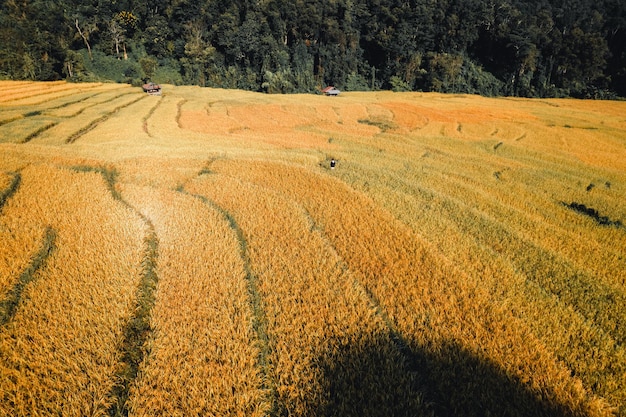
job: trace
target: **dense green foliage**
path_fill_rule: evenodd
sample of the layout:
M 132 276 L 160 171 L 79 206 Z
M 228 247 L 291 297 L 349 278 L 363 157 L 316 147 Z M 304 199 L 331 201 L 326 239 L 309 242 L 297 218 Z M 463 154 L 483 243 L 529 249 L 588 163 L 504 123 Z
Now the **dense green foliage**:
M 47 80 L 63 78 L 75 80 L 103 79 L 137 83 L 149 78 L 161 82 L 281 92 L 311 92 L 328 83 L 347 90 L 389 89 L 476 93 L 490 95 L 603 97 L 626 96 L 626 4 L 621 0 L 289 0 L 113 0 L 63 0 L 52 2 L 40 0 L 2 0 L 0 8 L 0 78 Z

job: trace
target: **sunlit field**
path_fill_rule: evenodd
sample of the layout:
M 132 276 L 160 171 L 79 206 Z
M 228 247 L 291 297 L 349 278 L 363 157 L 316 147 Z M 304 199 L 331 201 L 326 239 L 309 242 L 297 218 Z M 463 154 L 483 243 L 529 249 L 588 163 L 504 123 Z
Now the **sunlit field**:
M 320 95 L 268 95 L 241 91 L 164 86 L 163 96 L 150 96 L 128 85 L 15 82 L 0 81 L 0 416 L 626 416 L 626 102 L 501 98 L 423 93 L 364 92 L 328 97 Z

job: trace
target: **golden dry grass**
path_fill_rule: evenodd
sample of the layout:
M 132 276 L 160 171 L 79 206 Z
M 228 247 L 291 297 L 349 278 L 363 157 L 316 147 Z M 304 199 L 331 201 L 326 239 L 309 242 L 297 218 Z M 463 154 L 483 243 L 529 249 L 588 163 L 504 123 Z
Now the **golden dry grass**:
M 207 174 L 185 187 L 192 193 L 202 195 L 228 212 L 243 231 L 251 269 L 255 272 L 267 321 L 267 336 L 269 340 L 269 361 L 272 365 L 267 375 L 276 393 L 276 402 L 287 415 L 309 415 L 354 413 L 363 415 L 375 407 L 380 415 L 400 415 L 407 412 L 426 411 L 418 392 L 412 391 L 410 378 L 403 366 L 402 356 L 392 342 L 381 316 L 377 316 L 365 291 L 345 266 L 333 247 L 320 232 L 306 211 L 295 202 L 267 190 L 228 177 Z M 354 378 L 361 378 L 366 389 L 355 394 L 333 379 L 334 373 L 328 369 L 336 359 L 346 347 L 357 347 L 368 342 L 375 345 L 377 353 L 387 359 L 383 373 L 373 357 L 364 356 L 358 359 L 361 373 Z M 397 392 L 384 390 L 387 385 L 399 388 Z M 258 215 L 266 217 L 262 223 L 256 220 Z M 336 384 L 335 393 L 327 389 Z
M 171 191 L 147 187 L 125 186 L 122 190 L 123 196 L 152 222 L 159 237 L 159 256 L 157 266 L 159 281 L 156 290 L 157 299 L 152 316 L 153 339 L 150 343 L 150 357 L 140 369 L 140 377 L 131 391 L 130 416 L 176 415 L 183 409 L 186 416 L 227 415 L 265 415 L 268 405 L 262 385 L 262 371 L 256 366 L 259 352 L 252 326 L 252 309 L 247 300 L 244 265 L 239 253 L 238 242 L 226 219 L 196 198 Z
M 585 415 L 601 413 L 604 407 L 594 399 L 587 403 L 579 384 L 554 359 L 552 353 L 544 349 L 526 326 L 492 300 L 480 281 L 476 282 L 450 264 L 448 260 L 436 254 L 429 246 L 386 213 L 382 212 L 361 196 L 340 184 L 302 171 L 296 168 L 261 163 L 254 165 L 240 161 L 223 168 L 215 168 L 217 172 L 235 176 L 271 189 L 276 189 L 302 202 L 316 222 L 323 224 L 323 230 L 353 271 L 395 320 L 398 327 L 417 351 L 451 340 L 463 344 L 467 349 L 476 350 L 475 355 L 484 355 L 503 369 L 521 379 L 538 392 L 554 391 L 554 403 L 567 404 L 575 413 Z
M 0 415 L 214 415 L 323 416 L 444 415 L 601 416 L 626 414 L 626 288 L 626 102 L 538 100 L 416 93 L 346 93 L 334 98 L 312 95 L 274 96 L 238 91 L 165 86 L 163 97 L 148 97 L 130 86 L 0 82 L 0 294 Z
M 35 272 L 34 280 L 24 288 L 17 310 L 0 335 L 0 371 L 4 376 L 0 383 L 0 414 L 14 416 L 61 414 L 68 415 L 102 415 L 111 400 L 108 395 L 115 383 L 115 372 L 119 359 L 119 348 L 124 324 L 132 312 L 134 290 L 139 274 L 144 226 L 140 218 L 113 198 L 99 173 L 75 172 L 69 168 L 35 165 L 22 169 L 22 183 L 2 215 L 10 218 L 21 218 L 20 228 L 49 227 L 56 232 L 55 242 L 44 265 Z
M 33 83 L 25 87 L 21 86 L 14 90 L 4 90 L 0 96 L 0 102 L 4 105 L 8 104 L 12 106 L 39 105 L 46 103 L 52 100 L 70 96 L 77 92 L 82 92 L 86 90 L 97 89 L 103 85 L 101 83 L 75 84 L 58 81 L 59 82 L 41 83 Z
M 139 92 L 124 85 L 110 84 L 81 84 L 51 83 L 51 85 L 39 83 L 33 83 L 23 87 L 19 87 L 9 94 L 6 90 L 0 96 L 6 100 L 0 100 L 0 108 L 2 112 L 0 118 L 0 141 L 7 142 L 23 143 L 36 139 L 45 143 L 62 143 L 88 127 L 93 121 L 104 117 L 119 107 L 124 106 L 123 99 L 134 93 L 136 99 Z M 33 94 L 31 98 L 25 99 L 29 94 Z

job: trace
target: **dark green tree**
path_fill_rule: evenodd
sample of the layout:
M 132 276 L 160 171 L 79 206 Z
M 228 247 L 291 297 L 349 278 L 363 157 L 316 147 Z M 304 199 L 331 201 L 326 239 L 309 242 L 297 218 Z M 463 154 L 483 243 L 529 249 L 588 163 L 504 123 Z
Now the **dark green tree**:
M 159 72 L 169 74 L 166 78 L 200 85 L 270 91 L 312 91 L 329 84 L 346 89 L 384 88 L 537 96 L 573 95 L 583 97 L 612 97 L 615 93 L 626 94 L 626 3 L 619 0 L 276 0 L 203 0 L 83 0 L 50 2 L 42 0 L 5 0 L 0 3 L 0 76 L 7 78 L 40 79 L 75 78 L 88 79 L 134 80 L 142 75 L 141 60 L 151 56 L 158 61 Z

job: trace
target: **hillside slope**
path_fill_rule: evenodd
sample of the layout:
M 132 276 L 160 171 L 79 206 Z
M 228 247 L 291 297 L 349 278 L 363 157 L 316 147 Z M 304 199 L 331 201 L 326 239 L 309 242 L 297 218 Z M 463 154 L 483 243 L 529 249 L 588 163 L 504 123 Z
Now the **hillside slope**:
M 346 93 L 334 98 L 315 95 L 265 95 L 241 91 L 165 86 L 163 96 L 149 96 L 127 85 L 0 82 L 0 415 L 253 415 L 346 416 L 431 415 L 600 416 L 626 413 L 626 262 L 626 103 L 605 101 L 494 99 L 471 96 L 409 93 Z

